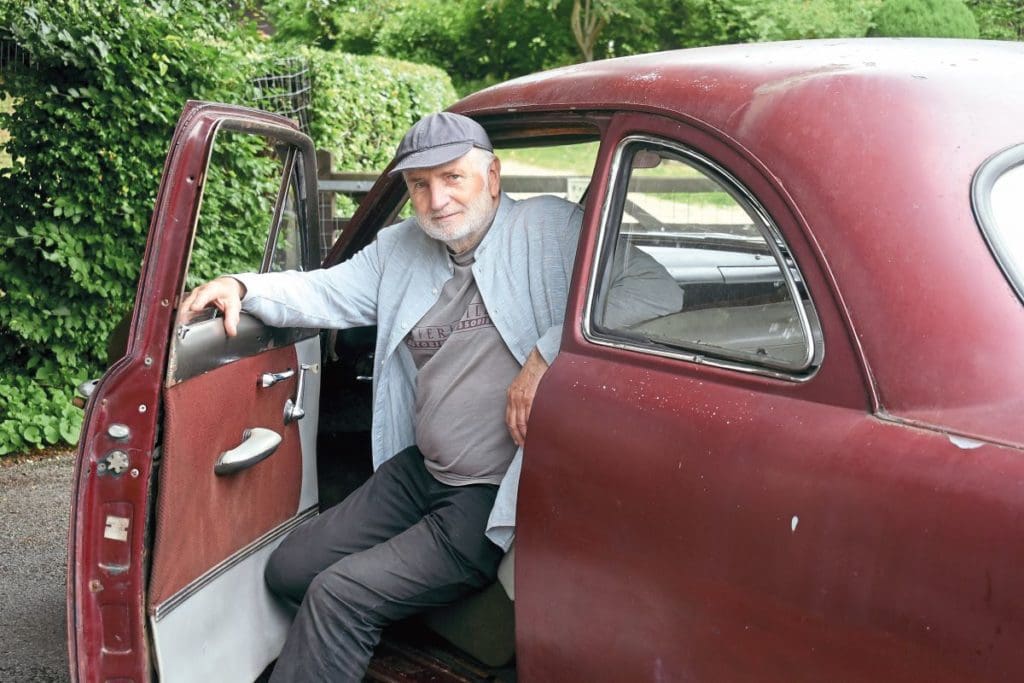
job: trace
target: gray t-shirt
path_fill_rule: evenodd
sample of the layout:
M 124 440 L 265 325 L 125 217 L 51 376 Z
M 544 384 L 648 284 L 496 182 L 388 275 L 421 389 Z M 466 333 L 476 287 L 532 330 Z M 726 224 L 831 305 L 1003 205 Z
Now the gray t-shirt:
M 454 275 L 445 284 L 436 303 L 413 328 L 405 340 L 417 368 L 415 407 L 415 442 L 426 458 L 426 467 L 437 480 L 448 485 L 499 484 L 516 450 L 505 423 L 507 388 L 521 369 L 492 322 L 480 295 L 471 269 L 475 253 L 475 249 L 452 257 Z

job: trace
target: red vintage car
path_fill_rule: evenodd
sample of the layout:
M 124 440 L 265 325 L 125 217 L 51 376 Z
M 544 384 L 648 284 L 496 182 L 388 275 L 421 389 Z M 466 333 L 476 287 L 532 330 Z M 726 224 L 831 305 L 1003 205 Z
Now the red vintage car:
M 549 160 L 580 160 L 558 180 L 548 175 L 520 183 L 517 192 L 564 192 L 585 209 L 560 355 L 541 382 L 531 418 L 519 490 L 513 578 L 445 611 L 401 627 L 382 647 L 369 676 L 383 679 L 566 681 L 1024 681 L 1024 240 L 1024 44 L 936 40 L 853 40 L 716 47 L 595 62 L 521 78 L 474 94 L 452 107 L 486 126 L 502 158 L 539 147 Z M 312 141 L 279 116 L 195 101 L 186 107 L 171 145 L 147 247 L 127 350 L 98 383 L 89 405 L 78 461 L 69 553 L 68 626 L 73 680 L 253 681 L 276 656 L 289 622 L 262 585 L 263 564 L 280 537 L 368 477 L 373 330 L 272 329 L 245 317 L 238 338 L 226 339 L 219 319 L 175 324 L 181 293 L 210 274 L 189 272 L 190 254 L 221 239 L 204 232 L 203 191 L 225 177 L 212 166 L 246 140 L 267 146 L 277 163 L 265 195 L 267 240 L 254 255 L 252 269 L 321 268 L 346 259 L 397 218 L 407 199 L 402 180 L 380 177 L 323 261 Z M 616 305 L 642 305 L 607 287 L 609 269 L 639 249 L 658 259 L 684 292 L 681 309 L 627 326 L 610 313 Z

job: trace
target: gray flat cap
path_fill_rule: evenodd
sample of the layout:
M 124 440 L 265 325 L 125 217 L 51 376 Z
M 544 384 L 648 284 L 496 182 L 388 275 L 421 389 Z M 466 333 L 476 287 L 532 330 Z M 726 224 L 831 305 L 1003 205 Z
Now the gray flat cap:
M 398 146 L 395 157 L 395 166 L 388 172 L 389 176 L 412 169 L 435 167 L 455 160 L 469 152 L 474 146 L 489 151 L 493 151 L 493 147 L 484 128 L 468 117 L 450 112 L 441 112 L 426 116 L 411 127 Z

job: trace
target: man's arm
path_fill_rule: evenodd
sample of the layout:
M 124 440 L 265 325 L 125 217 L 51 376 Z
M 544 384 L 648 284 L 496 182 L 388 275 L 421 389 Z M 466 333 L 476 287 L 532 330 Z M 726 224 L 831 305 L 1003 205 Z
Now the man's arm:
M 377 299 L 386 248 L 381 245 L 386 236 L 391 238 L 387 243 L 393 245 L 395 235 L 386 235 L 392 228 L 385 228 L 375 241 L 344 262 L 328 268 L 304 272 L 292 271 L 259 274 L 249 273 L 223 276 L 198 287 L 185 298 L 179 308 L 179 324 L 188 321 L 204 308 L 213 306 L 224 312 L 224 325 L 228 336 L 234 336 L 236 330 L 241 309 L 276 327 L 343 328 L 376 324 Z
M 549 366 L 537 349 L 533 349 L 520 372 L 510 385 L 507 393 L 506 422 L 510 433 L 515 443 L 519 446 L 524 445 L 527 429 L 527 425 L 533 402 L 539 382 Z

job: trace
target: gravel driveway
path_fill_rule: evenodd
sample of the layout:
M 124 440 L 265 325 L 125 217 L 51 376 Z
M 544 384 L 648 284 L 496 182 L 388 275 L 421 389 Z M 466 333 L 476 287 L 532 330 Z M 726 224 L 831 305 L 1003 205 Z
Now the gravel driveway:
M 68 681 L 65 627 L 65 555 L 73 456 L 67 454 L 14 464 L 0 463 L 0 683 Z

